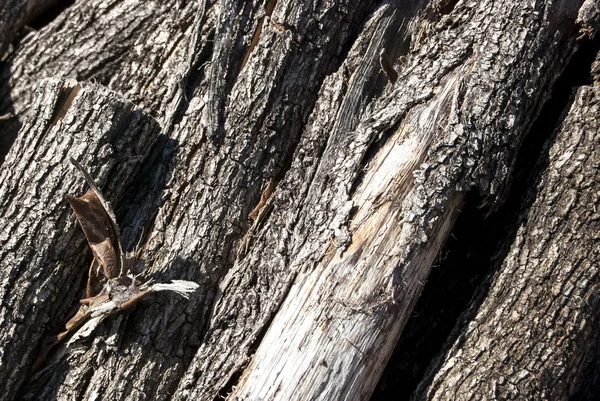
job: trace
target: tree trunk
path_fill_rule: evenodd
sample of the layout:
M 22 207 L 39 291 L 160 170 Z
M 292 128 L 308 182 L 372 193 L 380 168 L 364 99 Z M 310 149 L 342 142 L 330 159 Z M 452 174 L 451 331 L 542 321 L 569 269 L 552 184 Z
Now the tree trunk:
M 17 117 L 1 121 L 2 141 L 9 150 L 0 173 L 0 267 L 3 307 L 0 317 L 0 377 L 5 399 L 134 399 L 368 400 L 425 284 L 432 266 L 470 191 L 479 191 L 490 214 L 504 201 L 518 149 L 581 39 L 599 29 L 596 2 L 405 2 L 251 2 L 227 0 L 208 2 L 106 0 L 77 2 L 48 25 L 28 35 L 3 62 L 0 111 Z M 596 304 L 587 299 L 594 290 L 595 258 L 565 258 L 569 241 L 591 251 L 593 244 L 570 236 L 568 226 L 544 226 L 544 215 L 554 215 L 552 194 L 575 201 L 560 217 L 593 234 L 595 138 L 593 88 L 586 89 L 575 117 L 565 120 L 581 133 L 579 142 L 559 132 L 546 175 L 556 182 L 542 187 L 529 216 L 542 216 L 527 223 L 483 300 L 487 311 L 474 337 L 470 326 L 460 334 L 474 344 L 469 353 L 490 342 L 524 355 L 534 351 L 527 342 L 516 348 L 502 326 L 525 334 L 531 316 L 545 316 L 552 307 L 572 321 L 571 342 L 589 337 Z M 67 161 L 70 156 L 85 164 L 115 207 L 125 250 L 141 249 L 142 277 L 162 281 L 177 279 L 196 281 L 201 287 L 189 300 L 162 293 L 102 323 L 85 342 L 63 355 L 51 350 L 40 372 L 31 371 L 46 335 L 59 332 L 81 294 L 91 254 L 63 196 L 84 194 L 84 184 Z M 557 359 L 532 362 L 519 394 L 543 396 L 547 387 L 561 400 L 572 393 L 587 347 L 569 348 L 557 338 L 538 331 L 530 336 Z M 418 395 L 441 393 L 461 372 L 474 372 L 457 391 L 490 395 L 490 383 L 501 374 L 491 361 L 481 371 L 472 358 L 433 365 Z M 500 299 L 495 285 L 510 278 L 538 301 L 524 304 L 517 296 Z M 556 255 L 519 255 L 534 234 L 559 248 Z M 591 173 L 581 182 L 556 170 L 571 152 L 583 155 L 575 174 Z M 497 397 L 502 399 L 523 376 L 518 364 L 504 375 Z M 492 314 L 500 302 L 521 312 L 518 329 L 511 315 Z M 517 269 L 533 270 L 532 276 L 514 279 Z M 548 274 L 549 263 L 561 257 L 560 269 Z M 462 342 L 449 348 L 449 353 L 464 353 Z M 556 360 L 564 363 L 560 372 L 547 367 Z M 577 300 L 560 295 L 576 287 Z
M 69 209 L 64 207 L 63 195 L 82 191 L 82 182 L 66 160 L 71 157 L 83 160 L 90 166 L 94 166 L 93 173 L 106 187 L 112 199 L 119 199 L 136 174 L 140 160 L 146 156 L 161 131 L 154 119 L 118 95 L 98 85 L 86 85 L 51 79 L 42 83 L 35 95 L 39 102 L 33 105 L 19 136 L 3 166 L 0 178 L 0 224 L 2 228 L 0 254 L 3 306 L 1 320 L 2 328 L 0 340 L 1 370 L 1 385 L 6 394 L 15 394 L 28 378 L 30 367 L 46 330 L 60 328 L 56 317 L 66 316 L 72 304 L 80 294 L 81 280 L 86 271 L 82 266 L 89 261 L 80 229 L 76 226 Z

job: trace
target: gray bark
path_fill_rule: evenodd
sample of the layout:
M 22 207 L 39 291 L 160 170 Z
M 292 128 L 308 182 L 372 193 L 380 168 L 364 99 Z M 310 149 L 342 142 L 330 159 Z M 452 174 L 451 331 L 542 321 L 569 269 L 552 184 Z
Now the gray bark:
M 24 38 L 19 48 L 8 57 L 3 66 L 1 77 L 4 84 L 0 89 L 0 114 L 11 113 L 18 118 L 0 122 L 0 160 L 4 157 L 3 148 L 7 150 L 18 132 L 21 120 L 33 102 L 35 83 L 44 78 L 55 76 L 64 76 L 81 81 L 90 80 L 118 91 L 136 104 L 147 109 L 157 118 L 165 116 L 164 109 L 170 106 L 175 111 L 187 86 L 187 75 L 195 56 L 202 54 L 203 46 L 207 47 L 208 35 L 214 36 L 214 11 L 207 14 L 203 25 L 198 21 L 194 22 L 203 9 L 198 3 L 182 4 L 175 0 L 164 2 L 150 1 L 146 2 L 118 0 L 108 0 L 95 2 L 79 1 L 59 15 L 52 23 Z M 196 67 L 205 62 L 208 54 Z
M 25 26 L 29 22 L 41 14 L 48 8 L 55 4 L 57 0 L 0 0 L 0 59 L 5 58 L 12 42 L 18 37 L 20 32 Z M 0 163 L 2 162 L 14 138 L 19 125 L 14 112 L 14 109 L 5 103 L 0 112 Z M 7 91 L 6 82 L 3 78 L 3 84 L 0 88 L 0 91 Z M 11 129 L 6 130 L 7 126 Z M 4 99 L 5 93 L 2 94 Z
M 432 400 L 503 399 L 525 399 L 566 400 L 571 396 L 584 362 L 597 336 L 599 311 L 598 285 L 600 216 L 597 209 L 600 191 L 600 127 L 598 123 L 600 108 L 600 87 L 596 85 L 581 87 L 575 95 L 570 109 L 549 149 L 548 166 L 532 194 L 536 198 L 531 207 L 523 211 L 521 225 L 506 257 L 487 285 L 489 289 L 478 307 L 474 305 L 454 332 L 454 341 L 443 353 L 443 359 L 429 371 L 430 376 L 423 381 L 414 399 Z
M 499 199 L 517 147 L 539 105 L 531 98 L 543 98 L 553 78 L 536 76 L 530 63 L 534 59 L 544 65 L 543 69 L 556 71 L 566 58 L 565 47 L 553 47 L 563 40 L 568 49 L 570 40 L 550 28 L 566 17 L 561 7 L 545 9 L 542 19 L 520 20 L 518 15 L 534 15 L 533 10 L 525 11 L 522 5 L 479 2 L 475 5 L 458 3 L 448 18 L 459 15 L 462 23 L 454 29 L 432 29 L 431 35 L 416 45 L 419 63 L 405 66 L 392 90 L 376 101 L 350 135 L 334 128 L 307 197 L 301 201 L 310 208 L 302 214 L 293 234 L 297 238 L 305 232 L 308 238 L 290 252 L 291 266 L 297 266 L 298 275 L 252 360 L 229 399 L 365 399 L 371 392 L 396 339 L 408 317 L 435 258 L 460 206 L 463 193 L 475 185 L 494 202 Z M 369 144 L 382 132 L 387 141 L 371 161 L 363 158 Z M 359 169 L 367 170 L 353 193 L 347 184 L 356 180 Z M 503 21 L 503 38 L 496 37 L 497 20 Z M 530 41 L 522 35 L 525 29 L 536 40 Z M 320 214 L 330 212 L 323 225 Z M 358 209 L 351 216 L 348 203 Z M 428 92 L 428 84 L 438 89 L 435 93 Z M 248 272 L 248 265 L 242 265 L 241 271 Z M 447 51 L 437 53 L 438 45 Z M 284 238 L 283 229 L 277 238 Z
M 33 104 L 18 139 L 12 147 L 0 173 L 0 267 L 2 310 L 0 317 L 0 386 L 4 391 L 4 396 L 14 396 L 30 375 L 31 368 L 40 344 L 48 330 L 60 328 L 59 323 L 68 313 L 74 301 L 81 297 L 82 279 L 86 274 L 89 255 L 82 235 L 63 196 L 79 192 L 84 188 L 83 181 L 68 162 L 70 156 L 87 164 L 114 199 L 119 199 L 134 178 L 141 162 L 148 153 L 160 130 L 154 119 L 118 95 L 100 86 L 59 80 L 50 80 L 42 83 L 36 92 L 37 103 Z
M 1 76 L 8 82 L 0 96 L 0 111 L 13 110 L 18 119 L 1 126 L 4 141 L 11 142 L 21 121 L 25 121 L 2 167 L 2 175 L 16 177 L 8 182 L 24 191 L 18 198 L 11 186 L 0 192 L 2 214 L 28 204 L 21 219 L 33 225 L 19 229 L 11 252 L 24 255 L 19 265 L 0 259 L 0 272 L 12 285 L 2 294 L 13 326 L 0 326 L 2 345 L 21 358 L 17 364 L 3 351 L 7 400 L 16 398 L 20 390 L 25 399 L 217 399 L 367 399 L 426 280 L 431 264 L 456 218 L 466 191 L 478 189 L 492 206 L 500 204 L 521 141 L 572 53 L 582 30 L 575 22 L 582 2 L 431 2 L 383 3 L 367 2 L 321 3 L 220 1 L 202 2 L 107 0 L 100 2 L 78 2 L 41 31 L 29 35 L 7 61 Z M 115 205 L 126 250 L 142 238 L 143 278 L 192 280 L 201 286 L 189 301 L 158 294 L 131 312 L 121 314 L 99 326 L 87 347 L 25 383 L 41 338 L 69 318 L 68 307 L 79 298 L 87 251 L 62 194 L 80 195 L 81 179 L 66 176 L 72 168 L 39 143 L 87 149 L 85 159 Z M 99 84 L 83 84 L 63 113 L 79 126 L 49 124 L 57 101 L 59 81 L 48 81 L 36 92 L 40 79 L 50 76 L 67 76 Z M 279 182 L 253 223 L 246 217 L 258 204 L 267 182 Z M 31 294 L 75 277 L 71 288 L 52 292 L 38 305 Z M 392 84 L 381 67 L 381 60 L 388 59 L 398 75 Z M 38 189 L 34 171 L 54 185 Z M 1 235 L 13 232 L 13 219 L 0 224 Z M 126 141 L 108 154 L 100 144 Z M 39 259 L 31 257 L 33 243 L 45 251 Z M 35 223 L 52 221 L 43 232 Z M 36 314 L 9 314 L 14 308 Z M 28 149 L 28 159 L 19 158 L 21 149 Z

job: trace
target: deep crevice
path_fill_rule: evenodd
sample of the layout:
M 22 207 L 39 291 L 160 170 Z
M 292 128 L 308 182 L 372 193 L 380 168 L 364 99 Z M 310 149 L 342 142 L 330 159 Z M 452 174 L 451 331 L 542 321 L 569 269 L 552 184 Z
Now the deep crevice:
M 289 131 L 297 133 L 284 138 L 280 134 L 269 139 L 267 149 L 274 147 L 283 153 L 272 172 L 270 178 L 281 181 L 292 165 L 296 151 L 301 141 L 304 130 L 309 122 L 315 106 L 318 100 L 316 95 L 310 105 L 309 111 L 298 111 L 300 124 L 298 128 L 290 127 L 286 125 L 278 128 L 274 127 L 269 127 L 270 129 L 283 132 Z M 361 32 L 364 25 L 371 17 L 375 7 L 374 3 L 370 9 L 360 16 L 360 21 L 355 24 L 351 24 L 350 34 L 343 45 L 339 56 L 331 59 L 326 69 L 326 73 L 320 75 L 320 84 L 322 85 L 325 80 L 326 76 L 336 71 L 340 68 Z M 267 5 L 271 9 L 267 9 L 267 15 L 271 15 L 276 3 L 272 0 L 270 0 Z M 281 85 L 285 85 L 286 75 L 287 71 L 284 71 L 280 79 Z M 255 193 L 255 199 L 250 203 L 254 205 L 258 202 L 258 198 L 260 195 L 260 190 Z M 262 116 L 257 126 L 263 127 L 264 120 L 268 116 Z M 274 101 L 271 97 L 268 103 L 270 107 Z M 263 163 L 260 170 L 265 171 L 265 163 Z M 264 183 L 261 184 L 260 188 L 264 188 Z M 318 93 L 317 89 L 314 93 Z
M 210 61 L 214 48 L 214 29 L 207 35 L 206 46 L 195 56 L 196 58 L 192 64 L 188 75 L 180 82 L 182 94 L 182 98 L 173 117 L 173 121 L 170 125 L 169 129 L 172 129 L 176 125 L 180 124 L 188 109 L 190 101 L 194 96 L 195 91 L 199 88 L 206 76 L 203 65 Z
M 525 218 L 527 208 L 535 198 L 535 189 L 548 163 L 548 152 L 555 130 L 561 123 L 572 102 L 573 88 L 591 83 L 590 67 L 600 46 L 600 37 L 593 41 L 582 39 L 580 47 L 555 84 L 549 101 L 545 104 L 518 152 L 512 183 L 505 203 L 489 217 L 485 218 L 485 210 L 480 209 L 482 198 L 474 191 L 468 194 L 467 201 L 462 212 L 432 269 L 429 279 L 370 401 L 397 400 L 409 400 L 416 388 L 423 378 L 429 365 L 435 362 L 446 341 L 452 341 L 451 333 L 470 321 L 465 312 L 471 303 L 475 312 L 484 298 L 490 283 L 490 273 L 501 263 L 509 249 L 520 221 Z
M 458 0 L 442 0 L 438 3 L 437 7 L 441 15 L 445 15 L 449 14 L 453 11 L 455 7 L 458 2 Z
M 213 400 L 214 401 L 221 401 L 226 400 L 241 377 L 245 368 L 244 366 L 233 373 L 229 379 L 224 385 Z
M 35 30 L 39 30 L 48 25 L 53 21 L 66 9 L 74 4 L 76 0 L 55 0 L 54 5 L 49 7 L 45 10 L 38 13 L 34 13 L 31 19 L 26 23 L 29 27 Z

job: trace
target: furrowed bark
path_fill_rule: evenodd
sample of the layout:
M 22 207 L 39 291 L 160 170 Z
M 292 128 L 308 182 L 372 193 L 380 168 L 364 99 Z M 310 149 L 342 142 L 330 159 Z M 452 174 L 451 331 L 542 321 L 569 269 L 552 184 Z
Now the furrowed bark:
M 0 316 L 0 385 L 3 389 L 3 399 L 13 399 L 23 383 L 27 380 L 41 340 L 66 321 L 73 301 L 81 297 L 82 277 L 86 274 L 90 259 L 81 230 L 76 224 L 64 195 L 84 192 L 84 182 L 68 161 L 70 157 L 80 160 L 92 171 L 111 199 L 118 201 L 127 185 L 134 179 L 140 163 L 148 153 L 161 130 L 154 119 L 117 94 L 97 85 L 79 83 L 57 79 L 51 79 L 43 82 L 36 92 L 37 101 L 31 106 L 31 112 L 7 158 L 0 173 L 0 264 L 2 309 Z
M 57 0 L 2 0 L 0 3 L 0 58 L 6 57 L 6 53 L 11 43 L 18 37 L 20 32 L 25 25 L 57 2 Z M 0 165 L 13 142 L 18 130 L 18 119 L 14 109 L 8 105 L 0 109 Z M 3 76 L 0 88 L 0 92 L 3 98 L 8 87 L 8 83 Z M 29 89 L 34 91 L 35 84 Z M 7 131 L 6 127 L 12 127 Z
M 64 76 L 80 80 L 91 80 L 120 92 L 134 103 L 151 111 L 153 116 L 163 123 L 173 118 L 187 92 L 191 66 L 197 68 L 207 60 L 193 59 L 208 46 L 207 41 L 214 31 L 215 18 L 214 7 L 205 9 L 204 2 L 188 2 L 184 4 L 176 0 L 163 1 L 105 0 L 101 1 L 79 1 L 59 15 L 52 23 L 24 38 L 19 48 L 7 58 L 0 72 L 0 77 L 5 84 L 0 89 L 0 114 L 11 113 L 17 117 L 0 122 L 0 149 L 9 149 L 22 121 L 34 99 L 33 83 L 50 76 Z M 0 153 L 0 162 L 4 157 L 4 153 Z M 202 21 L 195 22 L 202 16 Z
M 325 3 L 317 7 L 280 2 L 271 16 L 279 19 L 275 22 L 264 21 L 259 41 L 241 70 L 245 53 L 233 53 L 226 65 L 207 65 L 202 71 L 208 71 L 183 98 L 182 105 L 171 127 L 164 128 L 178 144 L 168 191 L 161 200 L 162 205 L 142 254 L 148 267 L 145 274 L 163 282 L 173 278 L 193 280 L 202 285 L 190 302 L 181 302 L 173 297 L 156 296 L 152 304 L 105 326 L 108 333 L 120 333 L 113 341 L 100 334 L 87 353 L 73 357 L 70 368 L 64 366 L 30 387 L 28 398 L 51 395 L 60 399 L 91 398 L 100 393 L 114 399 L 144 399 L 149 393 L 158 398 L 172 394 L 205 333 L 219 282 L 235 259 L 237 244 L 249 224 L 247 216 L 260 198 L 260 191 L 269 178 L 282 175 L 316 99 L 316 92 L 328 72 L 334 68 L 359 20 L 372 5 L 367 2 L 344 5 Z M 215 34 L 213 49 L 221 49 L 251 38 L 241 24 L 247 24 L 248 2 L 223 3 L 221 16 L 225 28 Z M 208 104 L 223 102 L 217 126 L 207 116 Z M 323 36 L 314 38 L 310 29 L 313 23 L 322 28 Z M 215 91 L 212 85 L 224 77 L 227 81 Z M 209 391 L 217 395 L 221 388 L 218 382 Z M 214 378 L 222 377 L 217 370 L 206 373 Z M 203 54 L 196 50 L 189 56 L 195 60 Z M 220 63 L 223 57 L 208 53 Z M 108 353 L 105 341 L 112 341 Z M 126 214 L 124 226 L 130 221 Z
M 292 245 L 306 236 L 294 238 L 293 232 L 300 214 L 305 207 L 310 209 L 305 199 L 311 186 L 330 133 L 335 127 L 339 130 L 353 129 L 372 98 L 381 94 L 386 82 L 377 63 L 380 48 L 385 47 L 396 41 L 398 49 L 389 48 L 398 55 L 403 49 L 404 41 L 397 39 L 407 37 L 406 20 L 394 17 L 403 10 L 408 15 L 415 15 L 416 9 L 382 7 L 363 30 L 342 66 L 337 72 L 327 77 L 322 85 L 319 96 L 284 180 L 278 184 L 273 199 L 274 209 L 259 230 L 250 230 L 241 243 L 248 244 L 248 251 L 239 251 L 237 261 L 219 287 L 219 295 L 206 338 L 189 367 L 175 394 L 174 399 L 212 399 L 219 395 L 225 395 L 236 378 L 246 365 L 274 314 L 287 293 L 295 275 L 295 269 L 288 266 L 293 254 Z M 348 80 L 353 73 L 355 78 Z
M 402 3 L 350 2 L 234 1 L 204 2 L 109 0 L 77 3 L 40 32 L 26 39 L 3 71 L 12 88 L 2 96 L 3 108 L 13 107 L 20 119 L 31 114 L 31 82 L 49 74 L 94 79 L 149 109 L 161 124 L 163 135 L 129 184 L 107 181 L 107 197 L 120 203 L 117 214 L 126 250 L 142 237 L 143 278 L 193 280 L 201 286 L 188 302 L 168 295 L 154 295 L 131 311 L 107 320 L 98 327 L 89 346 L 24 387 L 24 399 L 210 399 L 225 397 L 247 399 L 367 399 L 429 272 L 429 268 L 456 217 L 466 190 L 479 189 L 492 207 L 500 203 L 519 144 L 575 47 L 580 31 L 575 22 L 580 2 L 411 2 Z M 253 223 L 247 216 L 261 201 L 261 192 L 268 181 L 279 182 Z
M 581 87 L 577 90 L 572 104 L 549 150 L 548 165 L 531 196 L 536 198 L 531 207 L 523 211 L 520 227 L 506 257 L 487 285 L 489 289 L 484 299 L 477 299 L 453 334 L 453 339 L 417 391 L 415 400 L 526 399 L 564 400 L 571 397 L 585 358 L 597 336 L 599 312 L 598 283 L 600 216 L 595 205 L 599 202 L 600 187 L 598 163 L 600 159 L 600 127 L 598 123 L 600 108 L 600 87 L 597 82 L 592 86 Z
M 577 400 L 594 400 L 597 396 L 600 390 L 600 337 L 596 334 L 593 340 L 593 345 L 591 345 L 587 354 L 585 363 L 581 373 L 577 379 L 572 399 Z M 594 87 L 600 86 L 600 61 L 598 56 L 591 69 L 594 80 Z M 599 332 L 596 320 L 595 334 Z

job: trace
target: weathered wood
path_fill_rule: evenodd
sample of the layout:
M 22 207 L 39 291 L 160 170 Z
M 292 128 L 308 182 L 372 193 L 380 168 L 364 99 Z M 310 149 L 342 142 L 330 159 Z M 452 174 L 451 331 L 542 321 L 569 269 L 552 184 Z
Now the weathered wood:
M 38 101 L 31 105 L 31 111 L 0 172 L 0 267 L 2 310 L 0 314 L 0 385 L 3 389 L 3 399 L 11 399 L 27 379 L 41 339 L 50 330 L 60 331 L 60 324 L 66 320 L 73 301 L 81 297 L 82 280 L 90 260 L 84 244 L 85 240 L 73 217 L 64 195 L 82 190 L 84 182 L 68 161 L 69 156 L 78 159 L 90 167 L 115 200 L 119 200 L 122 193 L 134 178 L 140 164 L 158 137 L 160 130 L 154 119 L 118 95 L 97 85 L 54 79 L 43 82 L 36 92 Z
M 28 116 L 39 98 L 31 92 L 32 83 L 47 75 L 67 75 L 96 80 L 153 111 L 164 135 L 126 191 L 123 182 L 106 195 L 121 206 L 117 211 L 126 249 L 130 249 L 144 231 L 141 256 L 146 262 L 145 278 L 193 280 L 201 287 L 189 302 L 156 295 L 140 308 L 104 322 L 93 335 L 93 342 L 25 387 L 25 399 L 215 399 L 237 388 L 230 398 L 330 399 L 367 397 L 419 293 L 434 258 L 459 209 L 464 192 L 478 187 L 493 205 L 500 202 L 518 146 L 574 48 L 580 32 L 574 22 L 580 2 L 483 2 L 477 3 L 431 2 L 383 3 L 356 1 L 311 3 L 244 1 L 199 2 L 110 0 L 77 3 L 40 32 L 30 36 L 10 58 L 4 72 L 12 87 L 0 99 L 21 117 Z M 268 181 L 279 182 L 254 222 L 248 219 Z M 397 69 L 397 81 L 389 83 L 390 67 Z M 382 53 L 388 62 L 382 71 Z
M 10 44 L 17 38 L 21 30 L 26 24 L 39 15 L 52 5 L 56 3 L 56 0 L 0 0 L 0 59 L 5 58 L 5 54 L 9 48 Z M 0 115 L 0 165 L 13 142 L 18 130 L 18 119 L 14 109 L 8 105 L 1 108 Z M 0 88 L 0 99 L 6 99 L 6 92 L 9 87 L 4 76 Z M 35 85 L 29 89 L 34 91 Z
M 332 231 L 326 227 L 334 216 L 306 198 L 311 191 L 314 197 L 328 189 L 321 176 L 319 182 L 314 181 L 324 150 L 329 140 L 335 149 L 345 149 L 348 145 L 340 140 L 355 128 L 373 98 L 380 95 L 387 82 L 378 62 L 380 49 L 387 46 L 392 54 L 400 55 L 406 48 L 406 42 L 398 39 L 408 37 L 406 20 L 397 15 L 403 12 L 408 16 L 416 14 L 419 9 L 384 7 L 380 8 L 362 31 L 339 70 L 325 79 L 317 101 L 283 181 L 279 183 L 271 199 L 273 210 L 259 231 L 251 234 L 249 252 L 242 259 L 237 261 L 219 287 L 219 295 L 206 337 L 174 395 L 174 399 L 211 399 L 219 395 L 225 395 L 247 364 L 276 311 L 288 292 L 299 266 L 290 265 L 290 261 L 296 256 L 295 249 L 308 239 L 316 227 L 315 234 L 321 233 L 328 245 Z M 296 226 L 306 217 L 309 226 L 297 231 Z M 338 137 L 331 138 L 332 131 L 337 133 Z M 313 261 L 307 260 L 305 265 L 310 266 Z M 363 150 L 369 144 L 362 143 Z
M 317 90 L 349 41 L 350 32 L 355 29 L 371 3 L 361 1 L 355 5 L 322 4 L 315 9 L 309 5 L 283 4 L 278 21 L 284 28 L 265 19 L 260 40 L 242 70 L 243 53 L 234 51 L 248 34 L 246 27 L 249 3 L 224 3 L 220 5 L 224 21 L 214 39 L 214 63 L 201 69 L 211 73 L 205 77 L 195 71 L 197 81 L 182 100 L 183 107 L 172 121 L 174 126 L 164 128 L 178 144 L 176 160 L 152 168 L 168 170 L 173 165 L 172 177 L 143 254 L 149 268 L 145 273 L 162 280 L 179 277 L 199 282 L 203 287 L 190 304 L 158 297 L 150 307 L 138 309 L 112 326 L 113 332 L 120 332 L 118 343 L 121 350 L 106 352 L 105 340 L 98 341 L 88 352 L 70 361 L 71 367 L 56 368 L 46 383 L 33 383 L 29 396 L 38 398 L 41 393 L 67 399 L 89 397 L 101 391 L 113 398 L 133 399 L 154 393 L 159 397 L 172 392 L 205 332 L 219 281 L 233 261 L 237 252 L 236 243 L 250 224 L 246 216 L 259 201 L 261 189 L 268 179 L 282 174 L 317 97 Z M 217 117 L 207 111 L 214 102 L 224 104 Z M 204 55 L 194 46 L 189 57 L 195 62 Z M 317 25 L 324 31 L 323 37 L 315 37 L 309 29 Z M 222 389 L 219 381 L 209 391 L 217 393 Z M 123 225 L 135 224 L 126 213 Z M 216 370 L 209 373 L 213 377 L 222 377 L 221 373 Z M 231 59 L 221 66 L 224 54 Z M 164 302 L 168 302 L 169 314 L 165 314 Z M 226 80 L 222 87 L 218 83 L 224 76 Z M 116 375 L 115 366 L 122 367 Z M 124 330 L 125 325 L 136 330 Z M 173 336 L 182 340 L 174 343 Z
M 571 400 L 591 401 L 595 400 L 600 392 L 600 334 L 600 322 L 597 318 L 594 323 L 594 331 L 593 346 L 588 344 L 589 350 L 586 356 L 586 361 L 583 368 L 576 381 L 574 391 Z M 591 67 L 592 76 L 594 80 L 594 88 L 600 87 L 600 53 Z M 598 206 L 593 210 L 598 210 Z
M 600 193 L 600 126 L 598 120 L 600 109 L 600 85 L 578 88 L 570 109 L 549 149 L 548 166 L 532 194 L 535 198 L 533 205 L 523 212 L 521 226 L 506 257 L 491 280 L 485 299 L 476 300 L 477 309 L 472 308 L 455 330 L 454 339 L 442 353 L 441 359 L 421 385 L 415 400 L 522 399 L 565 400 L 570 398 L 584 359 L 597 333 L 600 304 L 598 296 L 598 279 L 600 256 L 600 215 L 597 209 Z

